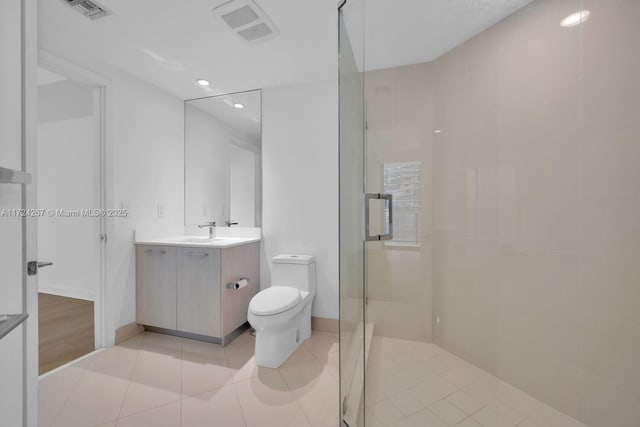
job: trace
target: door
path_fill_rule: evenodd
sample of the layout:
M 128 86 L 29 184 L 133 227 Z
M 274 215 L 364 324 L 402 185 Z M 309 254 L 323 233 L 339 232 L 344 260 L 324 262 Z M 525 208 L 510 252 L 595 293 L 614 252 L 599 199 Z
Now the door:
M 364 314 L 365 300 L 365 257 L 363 235 L 364 226 L 362 209 L 363 205 L 364 178 L 364 83 L 361 69 L 363 48 L 362 30 L 362 1 L 351 0 L 339 8 L 339 111 L 340 127 L 339 131 L 340 239 L 339 245 L 340 305 L 340 402 L 342 427 L 351 427 L 364 425 L 364 396 L 365 318 Z
M 35 0 L 3 0 L 0 5 L 0 110 L 0 272 L 0 368 L 0 410 L 3 425 L 18 426 L 37 426 L 37 319 L 36 278 L 26 274 L 26 264 L 35 254 L 35 227 L 36 215 L 26 216 L 27 210 L 35 207 L 35 190 L 30 173 L 34 170 L 35 66 L 36 41 L 35 24 Z

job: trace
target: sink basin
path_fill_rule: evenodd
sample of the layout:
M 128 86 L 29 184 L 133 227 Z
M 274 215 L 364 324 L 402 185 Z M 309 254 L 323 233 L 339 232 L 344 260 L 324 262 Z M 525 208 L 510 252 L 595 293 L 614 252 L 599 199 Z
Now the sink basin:
M 225 239 L 219 238 L 214 238 L 212 239 L 208 237 L 194 236 L 185 236 L 187 237 L 182 237 L 174 239 L 175 242 L 192 243 L 209 243 L 218 242 Z

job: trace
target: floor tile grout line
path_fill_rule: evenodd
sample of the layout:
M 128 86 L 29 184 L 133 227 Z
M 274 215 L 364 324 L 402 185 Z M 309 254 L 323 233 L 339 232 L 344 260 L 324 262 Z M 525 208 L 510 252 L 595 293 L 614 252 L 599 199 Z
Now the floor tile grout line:
M 175 404 L 180 401 L 176 400 L 175 400 L 173 401 L 164 403 L 158 406 L 157 406 L 140 411 L 135 412 L 119 418 L 115 420 L 109 421 L 110 422 L 116 421 L 116 423 L 121 420 L 122 420 L 135 416 L 159 409 L 168 406 Z
M 248 426 L 248 423 L 244 411 L 245 413 L 244 407 L 243 409 L 242 404 L 236 387 L 236 383 L 232 380 L 230 384 L 233 388 L 234 394 L 236 396 L 236 400 L 239 407 L 240 407 L 240 411 L 242 416 L 243 422 L 245 426 L 246 427 Z
M 128 380 L 124 395 L 123 395 L 122 399 L 116 420 L 116 424 L 117 424 L 117 420 L 119 420 L 121 415 L 125 400 L 129 391 L 133 376 L 139 361 L 140 351 L 141 350 L 137 350 L 136 353 L 136 359 L 134 363 L 134 365 Z M 141 339 L 144 340 L 144 337 Z
M 79 376 L 79 377 L 75 383 L 72 387 L 71 390 L 58 409 L 55 414 L 52 418 L 50 423 L 49 424 L 50 426 L 54 424 L 56 419 L 59 415 L 62 410 L 75 390 L 85 374 L 86 374 L 87 370 L 86 368 L 80 368 L 82 371 Z

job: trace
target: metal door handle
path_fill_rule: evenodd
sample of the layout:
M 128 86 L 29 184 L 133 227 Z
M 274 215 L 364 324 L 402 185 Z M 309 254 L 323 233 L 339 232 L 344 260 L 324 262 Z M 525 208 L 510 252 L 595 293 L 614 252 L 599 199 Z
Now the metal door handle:
M 370 193 L 366 193 L 364 196 L 365 223 L 364 238 L 365 241 L 393 240 L 393 198 L 392 194 Z M 388 231 L 386 234 L 378 235 L 370 235 L 370 209 L 369 204 L 370 200 L 384 200 L 388 205 L 388 213 L 386 226 Z
M 45 267 L 53 265 L 53 262 L 45 262 L 31 261 L 27 263 L 27 274 L 31 276 L 36 275 L 38 271 L 39 268 Z

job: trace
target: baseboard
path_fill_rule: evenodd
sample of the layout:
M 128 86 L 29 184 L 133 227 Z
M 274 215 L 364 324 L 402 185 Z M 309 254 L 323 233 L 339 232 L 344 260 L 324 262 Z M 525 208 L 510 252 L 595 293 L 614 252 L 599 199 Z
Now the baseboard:
M 119 344 L 143 332 L 145 328 L 141 325 L 134 322 L 116 329 L 115 344 Z M 339 321 L 336 319 L 317 317 L 312 317 L 312 329 L 318 331 L 334 333 L 339 333 Z
M 312 317 L 311 324 L 312 330 L 320 331 L 324 332 L 337 333 L 339 332 L 339 320 L 335 319 L 319 317 Z
M 115 344 L 117 345 L 143 332 L 145 328 L 141 325 L 134 322 L 123 326 L 117 329 L 115 335 Z

